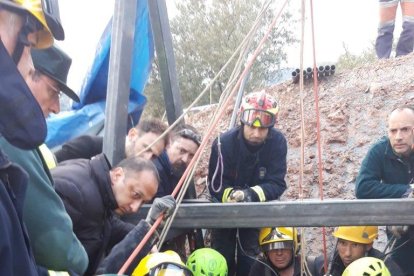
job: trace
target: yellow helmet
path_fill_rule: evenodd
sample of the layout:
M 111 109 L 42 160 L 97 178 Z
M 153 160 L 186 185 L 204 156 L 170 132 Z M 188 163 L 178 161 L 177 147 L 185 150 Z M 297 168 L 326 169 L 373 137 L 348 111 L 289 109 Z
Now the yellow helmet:
M 337 238 L 363 244 L 370 244 L 374 242 L 378 235 L 378 227 L 376 226 L 342 226 L 337 228 L 333 235 Z
M 259 234 L 259 243 L 263 251 L 266 252 L 275 249 L 281 249 L 286 248 L 293 249 L 297 253 L 298 245 L 298 241 L 297 230 L 292 227 L 276 227 L 274 228 L 262 228 Z
M 342 275 L 343 276 L 352 276 L 359 275 L 374 276 L 378 275 L 385 276 L 391 276 L 391 274 L 383 261 L 379 259 L 372 257 L 363 257 L 351 263 L 344 271 Z
M 57 0 L 0 0 L 0 6 L 3 6 L 17 12 L 26 12 L 35 18 L 42 27 L 41 29 L 36 31 L 38 40 L 33 47 L 38 48 L 47 48 L 53 45 L 53 36 L 58 40 L 64 40 L 64 31 L 61 23 L 58 3 Z
M 168 250 L 169 251 L 154 253 L 150 254 L 143 258 L 133 272 L 132 276 L 169 276 L 193 276 L 192 272 L 187 268 L 181 260 L 180 256 L 174 251 Z

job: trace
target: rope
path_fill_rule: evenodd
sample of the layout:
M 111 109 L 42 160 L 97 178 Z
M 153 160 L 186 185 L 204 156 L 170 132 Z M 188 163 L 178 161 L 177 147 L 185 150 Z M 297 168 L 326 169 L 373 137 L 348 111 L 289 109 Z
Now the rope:
M 232 95 L 236 93 L 239 86 L 242 80 L 250 69 L 262 49 L 264 44 L 268 38 L 272 29 L 273 29 L 277 22 L 283 10 L 289 1 L 290 0 L 285 0 L 280 11 L 274 19 L 263 37 L 260 41 L 252 56 L 248 62 L 239 79 L 229 95 L 226 99 L 222 107 L 219 111 L 212 125 L 208 129 L 206 134 L 194 156 L 174 190 L 171 196 L 175 196 L 180 189 L 189 172 L 193 167 L 196 161 L 199 157 L 201 153 L 207 145 L 208 140 L 207 138 L 211 136 L 214 129 L 217 125 L 220 118 L 223 116 L 225 109 L 224 107 L 228 106 Z M 153 225 L 143 239 L 137 246 L 124 264 L 119 271 L 118 276 L 123 274 L 140 251 L 161 222 L 163 215 L 160 216 Z M 179 120 L 177 120 L 166 130 L 171 130 L 176 124 L 177 126 Z M 214 78 L 214 82 L 217 79 L 218 75 Z M 204 91 L 208 91 L 208 87 L 205 88 Z M 201 95 L 195 99 L 198 101 Z M 179 117 L 181 118 L 185 115 L 183 114 Z M 235 56 L 235 52 L 232 56 Z M 224 71 L 222 69 L 220 72 Z
M 224 169 L 222 152 L 221 151 L 221 142 L 220 135 L 218 135 L 217 145 L 218 149 L 217 165 L 216 166 L 214 173 L 212 177 L 211 184 L 212 190 L 216 193 L 218 193 L 222 188 L 222 182 Z M 222 168 L 220 172 L 220 186 L 219 184 L 217 188 L 214 187 L 214 182 L 220 167 Z
M 323 186 L 322 159 L 321 146 L 320 123 L 319 109 L 318 84 L 317 72 L 316 57 L 315 37 L 314 24 L 313 1 L 314 0 L 310 0 L 311 25 L 312 31 L 312 38 L 313 60 L 313 87 L 315 103 L 316 120 L 317 128 L 317 138 L 318 160 L 319 187 L 319 192 L 320 198 L 323 202 Z M 325 227 L 322 227 L 323 246 L 324 262 L 324 268 L 327 272 L 327 256 L 326 235 L 326 231 Z

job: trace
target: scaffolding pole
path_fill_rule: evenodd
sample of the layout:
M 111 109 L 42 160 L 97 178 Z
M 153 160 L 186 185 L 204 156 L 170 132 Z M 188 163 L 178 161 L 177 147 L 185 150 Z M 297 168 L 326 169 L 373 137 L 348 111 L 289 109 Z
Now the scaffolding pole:
M 130 88 L 130 83 L 132 56 L 134 40 L 137 0 L 125 0 L 123 1 L 115 1 L 115 5 L 113 17 L 110 55 L 108 76 L 107 97 L 105 113 L 106 118 L 105 122 L 103 151 L 112 165 L 116 165 L 119 161 L 123 159 L 125 154 L 125 136 L 127 132 L 127 125 L 128 103 Z
M 173 228 L 243 228 L 277 226 L 312 227 L 330 226 L 363 225 L 407 225 L 414 224 L 414 199 L 375 199 L 371 200 L 336 200 L 289 202 L 276 201 L 263 203 L 207 203 L 204 201 L 199 201 L 202 203 L 182 203 L 172 225 Z M 138 214 L 129 215 L 123 219 L 136 224 L 148 212 L 149 206 L 145 204 Z

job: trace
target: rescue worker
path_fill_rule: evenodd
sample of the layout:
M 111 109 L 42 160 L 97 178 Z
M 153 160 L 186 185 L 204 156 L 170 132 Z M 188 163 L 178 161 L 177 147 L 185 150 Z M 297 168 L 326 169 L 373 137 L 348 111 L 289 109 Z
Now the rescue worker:
M 356 180 L 355 194 L 358 199 L 405 198 L 412 197 L 413 193 L 414 179 L 414 153 L 413 149 L 414 145 L 414 109 L 410 106 L 402 106 L 393 110 L 388 117 L 388 136 L 381 139 L 370 148 L 366 156 L 362 162 L 360 170 Z M 395 262 L 400 266 L 404 273 L 414 273 L 414 268 L 412 261 L 414 258 L 414 229 L 410 226 L 397 226 L 392 228 L 393 232 L 387 231 L 388 240 L 395 239 L 394 250 L 391 254 Z
M 269 275 L 292 276 L 301 276 L 301 263 L 300 256 L 297 254 L 299 250 L 299 245 L 297 231 L 294 227 L 275 227 L 273 228 L 262 228 L 259 235 L 259 244 L 264 255 L 257 260 L 259 260 L 252 267 L 249 275 L 253 276 L 258 275 Z
M 54 188 L 54 184 L 44 158 L 39 149 L 29 150 L 22 150 L 12 145 L 1 136 L 0 146 L 9 157 L 13 161 L 20 165 L 29 174 L 29 184 L 27 189 L 23 211 L 23 219 L 26 225 L 31 242 L 35 259 L 37 264 L 52 270 L 73 272 L 79 274 L 84 274 L 88 264 L 88 258 L 85 250 L 73 231 L 72 222 L 66 211 L 62 201 Z M 75 100 L 79 101 L 75 93 L 65 84 L 71 63 L 71 59 L 56 46 L 45 49 L 32 49 L 31 51 L 34 67 L 29 70 L 29 75 L 27 82 L 36 100 L 39 104 L 46 118 L 50 112 L 59 113 L 59 95 L 61 91 Z
M 333 236 L 337 238 L 336 248 L 332 257 L 329 261 L 327 274 L 324 271 L 324 256 L 319 256 L 310 267 L 312 267 L 312 275 L 341 275 L 348 266 L 353 262 L 364 257 L 374 257 L 382 260 L 385 259 L 385 255 L 381 252 L 373 247 L 373 243 L 378 235 L 378 226 L 340 226 L 333 232 Z M 389 257 L 384 261 L 392 275 L 404 275 L 398 265 L 394 263 L 393 259 Z
M 285 184 L 287 144 L 284 135 L 274 127 L 276 123 L 279 109 L 277 102 L 269 95 L 262 91 L 248 94 L 243 98 L 240 111 L 241 126 L 236 127 L 219 136 L 213 143 L 209 163 L 208 186 L 214 202 L 230 203 L 245 202 L 262 202 L 276 200 L 282 195 L 286 188 Z M 250 257 L 257 257 L 260 252 L 258 240 L 260 229 L 216 229 L 212 231 L 212 247 L 224 256 L 229 267 L 229 275 L 237 274 L 239 276 L 247 275 L 254 261 Z M 237 231 L 240 242 L 241 249 L 236 240 Z M 237 256 L 235 261 L 236 243 L 237 247 Z
M 411 0 L 379 0 L 379 18 L 380 20 L 378 30 L 378 34 L 375 45 L 377 57 L 381 59 L 385 58 L 389 58 L 392 50 L 393 40 L 393 36 L 395 25 L 396 14 L 399 2 L 402 13 L 402 30 L 396 48 L 396 57 L 409 54 L 413 51 L 414 41 L 414 2 Z
M 168 144 L 169 140 L 169 136 L 167 135 L 149 148 L 146 148 L 153 143 L 167 128 L 166 124 L 159 120 L 154 118 L 150 119 L 144 119 L 140 121 L 138 125 L 129 130 L 125 142 L 125 157 L 139 156 L 149 160 L 154 159 L 160 155 Z M 58 163 L 62 162 L 66 160 L 81 158 L 90 159 L 102 152 L 103 146 L 103 137 L 99 136 L 83 135 L 66 142 L 55 154 Z
M 203 276 L 207 275 L 222 276 L 228 276 L 228 271 L 227 264 L 225 258 L 220 253 L 215 250 L 211 248 L 201 248 L 196 250 L 189 256 L 187 260 L 186 265 L 192 272 L 194 276 Z
M 60 22 L 57 1 L 45 0 L 0 0 L 0 136 L 4 137 L 12 145 L 25 150 L 31 150 L 42 144 L 46 136 L 46 123 L 40 108 L 24 80 L 28 73 L 27 69 L 32 63 L 30 53 L 30 47 L 42 48 L 51 46 L 53 42 L 53 36 L 61 41 L 64 37 L 64 32 Z M 21 167 L 10 161 L 0 147 L 0 215 L 1 219 L 0 228 L 0 252 L 1 258 L 0 275 L 37 275 L 41 273 L 36 267 L 22 217 L 23 205 L 28 182 L 28 175 Z
M 395 275 L 390 273 L 384 262 L 380 259 L 372 257 L 363 257 L 351 263 L 345 270 L 342 275 L 343 276 L 354 276 L 358 275 L 371 276 L 388 276 Z
M 148 255 L 144 258 L 141 261 L 134 271 L 133 270 L 132 276 L 146 276 L 144 275 L 153 276 L 160 276 L 164 275 L 173 276 L 193 276 L 193 273 L 185 266 L 180 257 L 176 252 L 169 250 L 169 251 L 153 253 Z

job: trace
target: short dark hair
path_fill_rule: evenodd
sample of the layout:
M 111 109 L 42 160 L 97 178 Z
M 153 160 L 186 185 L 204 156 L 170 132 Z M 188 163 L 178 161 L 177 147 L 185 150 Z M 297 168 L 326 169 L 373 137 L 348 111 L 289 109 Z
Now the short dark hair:
M 174 141 L 178 138 L 183 138 L 191 140 L 199 146 L 200 146 L 202 139 L 201 135 L 199 133 L 193 126 L 186 124 L 182 124 L 177 126 L 174 130 L 171 140 Z
M 166 130 L 167 128 L 167 124 L 158 119 L 154 118 L 149 118 L 151 119 L 144 119 L 139 122 L 135 127 L 138 131 L 138 135 L 140 136 L 144 133 L 148 133 L 151 132 L 159 135 L 163 134 Z M 169 134 L 166 134 L 163 138 L 164 144 L 167 145 L 169 141 Z
M 150 171 L 156 176 L 158 183 L 160 180 L 159 175 L 157 170 L 154 164 L 149 160 L 145 159 L 141 157 L 134 156 L 122 160 L 114 167 L 120 167 L 124 170 L 126 174 L 129 173 L 138 173 L 144 171 Z

